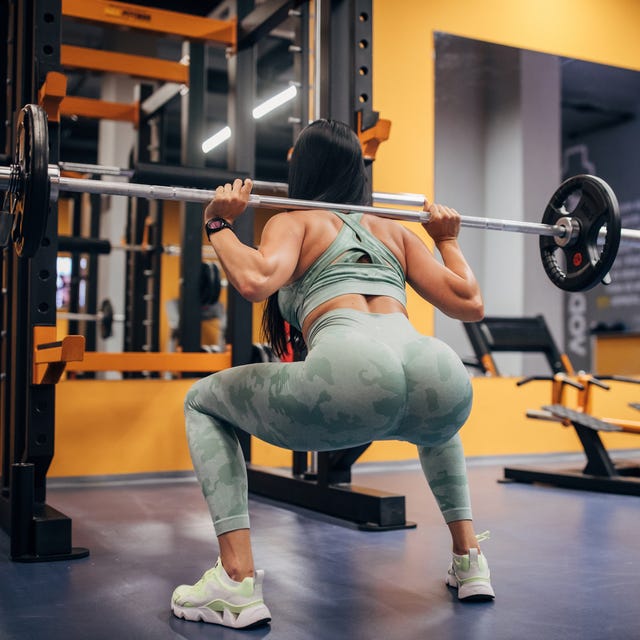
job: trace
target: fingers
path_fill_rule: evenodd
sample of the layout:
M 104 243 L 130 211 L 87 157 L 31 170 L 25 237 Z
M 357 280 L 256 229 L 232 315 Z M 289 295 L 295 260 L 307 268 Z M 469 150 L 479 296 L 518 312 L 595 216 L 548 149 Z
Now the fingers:
M 429 218 L 428 222 L 424 223 L 424 228 L 435 241 L 439 241 L 443 240 L 456 238 L 459 234 L 461 218 L 457 211 L 453 208 L 442 205 L 431 203 L 426 210 L 429 214 Z
M 437 219 L 443 220 L 456 221 L 460 221 L 460 216 L 458 212 L 453 208 L 441 205 L 435 203 L 431 203 L 425 210 L 430 213 L 430 221 Z
M 431 218 L 435 217 L 440 218 L 449 218 L 451 219 L 460 217 L 459 216 L 458 212 L 453 208 L 442 205 L 435 203 L 430 202 L 428 198 L 425 195 L 424 201 L 423 210 L 431 214 Z
M 214 217 L 221 217 L 231 222 L 240 215 L 246 208 L 250 200 L 250 195 L 253 183 L 249 178 L 245 180 L 238 178 L 232 182 L 228 182 L 215 188 L 215 195 L 205 208 L 204 213 L 205 220 Z
M 216 188 L 216 193 L 235 194 L 247 194 L 251 192 L 253 184 L 252 180 L 248 178 L 244 180 L 237 177 L 232 183 L 226 183 Z

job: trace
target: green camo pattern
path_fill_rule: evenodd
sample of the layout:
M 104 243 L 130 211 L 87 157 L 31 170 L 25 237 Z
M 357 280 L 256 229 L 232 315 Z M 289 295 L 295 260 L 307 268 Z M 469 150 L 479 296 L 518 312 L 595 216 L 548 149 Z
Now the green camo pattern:
M 234 426 L 271 444 L 293 450 L 316 451 L 341 449 L 377 440 L 402 440 L 417 444 L 422 468 L 446 521 L 471 518 L 465 462 L 458 432 L 471 410 L 472 390 L 468 374 L 455 352 L 439 340 L 419 334 L 402 314 L 379 315 L 342 310 L 325 314 L 312 329 L 309 341 L 309 354 L 303 363 L 263 363 L 230 368 L 196 382 L 185 399 L 186 430 L 193 464 L 213 518 L 217 534 L 249 526 L 246 469 Z

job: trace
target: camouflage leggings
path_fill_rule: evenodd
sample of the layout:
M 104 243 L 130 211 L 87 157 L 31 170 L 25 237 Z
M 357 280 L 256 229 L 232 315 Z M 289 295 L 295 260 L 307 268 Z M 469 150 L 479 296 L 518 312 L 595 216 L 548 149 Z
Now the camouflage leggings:
M 403 314 L 369 314 L 348 310 L 325 313 L 312 327 L 309 338 L 309 353 L 304 362 L 255 364 L 236 367 L 213 374 L 197 382 L 190 390 L 185 401 L 186 431 L 195 471 L 211 513 L 217 535 L 249 526 L 246 469 L 234 426 L 274 445 L 293 450 L 311 451 L 334 450 L 362 444 L 375 440 L 401 440 L 416 444 L 424 473 L 446 521 L 472 519 L 464 456 L 458 432 L 470 412 L 472 399 L 470 380 L 458 356 L 440 340 L 418 334 Z

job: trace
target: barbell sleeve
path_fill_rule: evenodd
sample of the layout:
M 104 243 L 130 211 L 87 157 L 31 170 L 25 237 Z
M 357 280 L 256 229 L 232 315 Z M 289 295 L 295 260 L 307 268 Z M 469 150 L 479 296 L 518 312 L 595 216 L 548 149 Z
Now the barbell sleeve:
M 9 186 L 11 178 L 12 171 L 10 166 L 0 166 L 0 190 L 6 190 Z

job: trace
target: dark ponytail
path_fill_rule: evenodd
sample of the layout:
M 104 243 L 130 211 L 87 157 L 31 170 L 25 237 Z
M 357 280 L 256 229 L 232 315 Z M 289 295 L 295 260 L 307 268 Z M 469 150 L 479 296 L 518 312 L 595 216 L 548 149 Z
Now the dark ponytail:
M 372 200 L 370 181 L 366 170 L 358 137 L 346 124 L 333 120 L 317 120 L 308 125 L 300 134 L 293 149 L 289 169 L 288 194 L 290 198 L 347 204 L 370 205 Z M 276 354 L 281 357 L 286 354 L 290 343 L 296 360 L 303 357 L 306 349 L 301 332 L 291 326 L 288 334 L 278 304 L 276 291 L 268 300 L 265 306 L 262 322 L 262 332 Z

